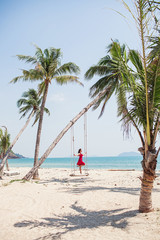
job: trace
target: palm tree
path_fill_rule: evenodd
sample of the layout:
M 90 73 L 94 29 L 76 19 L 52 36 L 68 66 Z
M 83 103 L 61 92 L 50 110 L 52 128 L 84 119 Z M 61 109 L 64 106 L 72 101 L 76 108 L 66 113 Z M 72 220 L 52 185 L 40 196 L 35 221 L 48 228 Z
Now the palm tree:
M 26 116 L 29 112 L 29 115 L 25 124 L 20 131 L 8 148 L 8 149 L 2 159 L 2 161 L 0 165 L 0 178 L 2 179 L 4 165 L 6 160 L 7 160 L 9 154 L 13 147 L 16 143 L 19 138 L 28 125 L 34 115 L 35 119 L 33 125 L 36 123 L 39 118 L 40 112 L 40 106 L 42 101 L 42 97 L 39 97 L 39 94 L 34 89 L 30 89 L 22 94 L 22 98 L 17 101 L 17 105 L 19 109 L 19 113 L 22 114 L 21 117 L 22 118 Z M 46 108 L 44 108 L 44 111 L 48 114 L 49 114 L 49 110 Z M 0 130 L 0 135 L 1 133 L 1 128 Z
M 78 74 L 80 70 L 78 66 L 75 64 L 71 62 L 61 65 L 61 61 L 62 55 L 61 51 L 62 50 L 53 48 L 45 49 L 44 52 L 37 46 L 35 46 L 36 48 L 35 56 L 31 57 L 32 56 L 17 55 L 17 56 L 19 60 L 23 60 L 27 63 L 32 63 L 34 66 L 34 68 L 29 70 L 24 70 L 22 71 L 22 75 L 15 78 L 10 82 L 16 83 L 16 82 L 21 79 L 25 81 L 34 81 L 38 80 L 41 81 L 39 88 L 40 92 L 43 92 L 43 100 L 41 106 L 40 116 L 38 126 L 36 142 L 34 160 L 34 165 L 38 164 L 38 159 L 40 143 L 41 134 L 43 118 L 43 114 L 46 101 L 48 92 L 49 84 L 51 84 L 51 82 L 55 80 L 57 83 L 61 85 L 66 84 L 70 82 L 74 82 L 78 83 L 82 85 L 82 83 L 78 81 L 78 77 L 76 76 L 71 75 L 72 73 L 77 74 Z M 39 178 L 39 176 L 38 171 L 36 171 L 33 177 L 35 179 Z M 69 75 L 65 74 L 69 73 Z
M 109 53 L 111 54 L 101 59 L 98 64 L 89 68 L 85 75 L 86 79 L 90 79 L 97 75 L 101 77 L 90 89 L 90 96 L 94 97 L 106 89 L 106 92 L 93 108 L 95 109 L 103 103 L 100 116 L 103 114 L 107 101 L 114 92 L 117 98 L 118 111 L 118 115 L 121 119 L 123 128 L 126 133 L 129 134 L 131 126 L 135 127 L 140 138 L 142 145 L 139 150 L 143 156 L 142 166 L 143 168 L 143 178 L 141 178 L 142 183 L 141 187 L 140 202 L 139 208 L 140 212 L 148 212 L 152 210 L 152 204 L 151 193 L 155 177 L 155 173 L 157 158 L 160 148 L 156 152 L 155 144 L 159 128 L 160 100 L 159 90 L 160 88 L 160 55 L 152 59 L 146 66 L 146 77 L 145 72 L 140 54 L 134 50 L 129 50 L 128 55 L 125 51 L 121 51 L 120 43 L 114 42 L 110 45 Z M 150 138 L 150 144 L 148 144 L 147 135 L 147 123 L 148 125 L 146 114 L 146 89 L 145 78 L 147 78 L 149 123 L 150 131 L 149 140 Z M 131 63 L 133 67 L 131 69 Z
M 6 127 L 5 126 L 1 126 L 5 128 L 5 130 L 3 134 L 1 135 L 0 142 L 0 146 L 1 154 L 2 158 L 4 158 L 4 154 L 5 155 L 8 148 L 10 144 L 10 134 L 8 134 L 8 131 Z M 8 172 L 9 170 L 8 160 L 6 158 L 6 168 Z M 3 133 L 2 129 L 1 130 Z
M 145 146 L 141 152 L 143 156 L 142 166 L 144 171 L 143 176 L 141 188 L 140 200 L 140 204 L 139 209 L 141 212 L 150 211 L 152 210 L 151 192 L 153 185 L 153 181 L 155 177 L 156 160 L 159 152 L 159 149 L 156 154 L 155 143 L 157 136 L 159 125 L 159 108 L 157 108 L 156 99 L 159 98 L 156 94 L 157 89 L 159 80 L 158 81 L 159 75 L 159 63 L 158 56 L 156 60 L 152 58 L 151 62 L 147 52 L 151 40 L 155 29 L 157 35 L 158 27 L 158 18 L 156 17 L 157 9 L 159 13 L 159 8 L 160 4 L 159 1 L 141 0 L 136 0 L 134 1 L 137 12 L 135 17 L 132 12 L 132 14 L 137 24 L 141 41 L 142 53 L 139 57 L 142 62 L 143 71 L 141 74 L 141 78 L 145 78 L 144 79 L 143 83 L 145 87 L 145 94 L 143 94 L 143 101 L 145 97 L 144 105 L 146 118 L 145 116 L 144 120 L 145 124 L 143 124 L 144 134 L 144 140 Z M 149 194 L 147 194 L 148 189 L 146 189 L 146 179 L 150 182 L 150 187 L 147 183 L 147 187 L 149 187 Z M 125 4 L 130 12 L 131 11 L 126 3 Z M 153 105 L 156 104 L 156 109 L 151 109 L 155 106 Z M 148 164 L 153 166 L 149 167 L 148 168 Z M 152 176 L 151 181 L 150 180 L 150 176 Z M 149 176 L 146 176 L 147 173 Z

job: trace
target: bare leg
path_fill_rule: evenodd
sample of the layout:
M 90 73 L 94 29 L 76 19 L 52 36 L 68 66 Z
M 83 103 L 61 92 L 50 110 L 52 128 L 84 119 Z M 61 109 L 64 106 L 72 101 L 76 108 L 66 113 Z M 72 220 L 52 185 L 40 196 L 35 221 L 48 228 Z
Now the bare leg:
M 81 165 L 80 167 L 79 165 L 80 173 L 82 173 L 81 169 Z

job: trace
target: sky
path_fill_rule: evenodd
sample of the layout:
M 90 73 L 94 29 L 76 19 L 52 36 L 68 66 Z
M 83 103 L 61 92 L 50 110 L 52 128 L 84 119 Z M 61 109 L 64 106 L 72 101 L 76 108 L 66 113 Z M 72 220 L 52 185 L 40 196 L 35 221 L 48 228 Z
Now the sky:
M 21 74 L 21 69 L 28 69 L 32 66 L 20 61 L 16 58 L 16 54 L 34 55 L 35 51 L 34 43 L 43 49 L 51 47 L 60 48 L 63 54 L 62 64 L 71 61 L 75 63 L 80 67 L 81 71 L 78 79 L 84 84 L 84 88 L 76 84 L 70 84 L 63 86 L 59 86 L 54 82 L 50 85 L 47 99 L 46 106 L 50 111 L 50 116 L 45 115 L 44 117 L 39 158 L 43 154 L 59 133 L 68 123 L 71 119 L 77 115 L 92 99 L 88 96 L 90 87 L 99 79 L 95 76 L 92 80 L 86 81 L 84 75 L 88 68 L 97 63 L 101 57 L 105 56 L 106 52 L 106 47 L 110 44 L 112 40 L 118 39 L 121 44 L 125 43 L 129 48 L 140 49 L 140 42 L 136 27 L 120 0 L 29 0 L 25 1 L 21 0 L 0 0 L 0 29 L 1 35 L 0 58 L 1 73 L 0 103 L 0 126 L 6 126 L 11 136 L 11 142 L 25 123 L 26 118 L 20 119 L 20 115 L 17 106 L 17 100 L 21 98 L 22 94 L 30 88 L 37 89 L 38 83 L 25 82 L 21 81 L 15 84 L 9 83 L 13 78 Z M 88 156 L 115 156 L 122 152 L 135 151 L 141 146 L 140 141 L 134 128 L 129 139 L 126 139 L 123 135 L 120 120 L 117 116 L 116 96 L 112 96 L 107 105 L 103 116 L 99 119 L 100 108 L 95 111 L 89 110 L 87 117 L 88 139 Z M 33 128 L 31 122 L 14 147 L 13 152 L 22 154 L 27 157 L 34 157 L 34 153 L 37 128 L 37 123 Z M 69 157 L 71 153 L 71 135 L 69 130 L 48 157 Z M 84 149 L 83 122 L 83 117 L 74 125 L 75 133 L 75 147 L 76 151 L 80 148 Z M 132 1 L 125 1 L 129 3 Z

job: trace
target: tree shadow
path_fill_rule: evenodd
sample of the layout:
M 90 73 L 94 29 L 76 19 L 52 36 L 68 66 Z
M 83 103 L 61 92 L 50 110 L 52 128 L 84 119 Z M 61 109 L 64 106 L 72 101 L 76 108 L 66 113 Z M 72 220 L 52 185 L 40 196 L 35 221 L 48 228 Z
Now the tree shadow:
M 57 183 L 63 183 L 61 184 L 66 183 L 81 183 L 88 182 L 86 183 L 90 182 L 94 182 L 99 181 L 101 180 L 96 180 L 88 179 L 90 178 L 86 176 L 84 177 L 78 176 L 80 177 L 74 178 L 60 178 L 62 179 L 58 178 L 55 178 L 55 177 L 51 179 L 43 180 L 40 181 L 39 184 L 43 184 L 54 183 L 52 182 Z
M 123 193 L 133 195 L 139 195 L 140 191 L 140 188 L 136 188 L 130 187 L 132 188 L 126 187 L 107 187 L 93 186 L 83 187 L 74 186 L 71 188 L 72 187 L 68 188 L 65 188 L 67 187 L 60 189 L 62 190 L 72 194 L 79 194 L 77 193 L 81 194 L 85 192 L 91 191 L 106 190 L 110 192 L 121 193 Z M 156 188 L 155 189 L 154 187 L 153 192 L 160 192 L 160 189 Z
M 39 184 L 56 183 L 67 184 L 67 187 L 66 185 L 61 188 L 60 191 L 67 192 L 71 194 L 81 194 L 90 191 L 106 190 L 106 191 L 118 193 L 123 193 L 133 195 L 139 195 L 140 191 L 140 187 L 136 188 L 132 187 L 116 187 L 118 186 L 112 187 L 107 187 L 95 186 L 91 186 L 83 187 L 83 183 L 88 182 L 86 183 L 93 182 L 97 182 L 102 180 L 94 180 L 90 179 L 87 177 L 83 177 L 79 178 L 79 177 L 77 178 L 70 178 L 72 179 L 64 178 L 60 178 L 62 179 L 57 178 L 53 178 L 48 180 L 40 181 Z M 160 192 L 160 189 L 155 187 L 153 188 L 153 192 Z M 71 186 L 70 185 L 71 183 L 76 184 Z
M 124 212 L 125 208 L 121 208 L 112 210 L 90 211 L 85 209 L 80 206 L 78 206 L 76 202 L 70 207 L 75 211 L 75 215 L 71 214 L 59 216 L 60 215 L 55 215 L 55 217 L 51 218 L 42 218 L 42 221 L 29 221 L 25 220 L 14 224 L 14 227 L 18 227 L 20 228 L 25 227 L 29 227 L 30 229 L 38 227 L 53 228 L 51 229 L 56 228 L 57 233 L 51 233 L 45 236 L 35 239 L 36 240 L 57 239 L 61 237 L 63 235 L 70 231 L 74 231 L 78 229 L 92 229 L 97 228 L 101 226 L 111 226 L 115 228 L 126 228 L 128 224 L 127 218 L 128 219 L 134 217 L 138 214 L 138 210 L 128 210 Z
M 81 194 L 85 192 L 91 191 L 106 190 L 110 192 L 121 193 L 119 192 L 133 195 L 139 195 L 140 189 L 141 188 L 134 188 L 118 187 L 104 187 L 96 186 L 80 187 L 76 186 L 78 187 L 67 188 L 63 188 L 60 190 L 66 191 L 72 194 L 79 193 Z

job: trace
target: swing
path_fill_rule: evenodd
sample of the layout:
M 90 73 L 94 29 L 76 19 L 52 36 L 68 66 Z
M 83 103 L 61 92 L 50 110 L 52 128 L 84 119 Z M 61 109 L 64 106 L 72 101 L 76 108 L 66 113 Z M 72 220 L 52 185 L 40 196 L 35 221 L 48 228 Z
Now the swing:
M 75 140 L 74 135 L 74 124 L 71 128 L 71 172 L 70 176 L 87 176 L 89 175 L 88 170 L 87 152 L 87 113 L 85 113 L 84 116 L 84 151 L 86 154 L 84 156 L 85 165 L 84 166 L 84 174 L 76 174 L 76 162 L 74 154 L 75 154 L 75 148 L 74 144 Z

